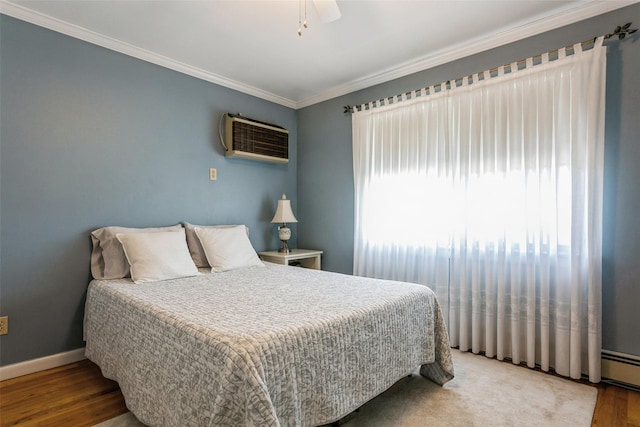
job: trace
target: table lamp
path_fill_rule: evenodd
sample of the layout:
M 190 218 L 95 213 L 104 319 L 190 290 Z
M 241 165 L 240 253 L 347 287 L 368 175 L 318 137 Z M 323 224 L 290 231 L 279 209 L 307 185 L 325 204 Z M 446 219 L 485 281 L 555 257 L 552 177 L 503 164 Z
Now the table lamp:
M 290 252 L 288 245 L 288 241 L 291 236 L 291 230 L 287 227 L 286 223 L 296 223 L 298 222 L 293 213 L 291 207 L 290 200 L 286 199 L 286 195 L 284 193 L 281 199 L 278 200 L 277 209 L 271 223 L 282 223 L 283 225 L 278 228 L 278 236 L 282 243 L 282 247 L 278 251 L 285 254 Z

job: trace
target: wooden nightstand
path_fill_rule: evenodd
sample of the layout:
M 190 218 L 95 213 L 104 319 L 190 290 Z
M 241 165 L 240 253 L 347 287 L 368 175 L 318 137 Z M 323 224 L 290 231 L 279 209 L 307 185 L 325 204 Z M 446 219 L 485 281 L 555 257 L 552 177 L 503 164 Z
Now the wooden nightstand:
M 259 253 L 260 258 L 264 261 L 285 265 L 289 265 L 295 261 L 299 262 L 302 267 L 320 270 L 321 268 L 321 256 L 324 252 L 319 250 L 293 249 L 287 254 L 276 251 L 265 251 Z

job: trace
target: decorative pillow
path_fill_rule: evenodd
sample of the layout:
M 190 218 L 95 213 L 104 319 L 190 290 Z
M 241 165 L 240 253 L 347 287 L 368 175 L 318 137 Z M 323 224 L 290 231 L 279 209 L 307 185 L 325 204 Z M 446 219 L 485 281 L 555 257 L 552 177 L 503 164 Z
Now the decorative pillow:
M 182 229 L 182 225 L 178 224 L 173 226 L 154 228 L 135 228 L 117 227 L 111 226 L 98 229 L 91 233 L 91 237 L 93 245 L 91 256 L 91 270 L 92 274 L 95 279 L 115 279 L 128 277 L 130 273 L 129 265 L 123 251 L 122 246 L 116 237 L 117 233 L 161 232 L 166 231 L 177 231 Z
M 179 231 L 138 233 L 117 233 L 116 237 L 122 244 L 125 254 L 130 266 L 132 280 L 137 283 L 151 282 L 198 275 L 198 271 L 188 251 L 184 229 Z
M 242 225 L 230 227 L 206 228 L 196 227 L 195 231 L 198 237 L 206 255 L 209 264 L 212 268 L 212 272 L 220 272 L 253 266 L 259 266 L 264 267 L 264 265 L 260 260 L 250 242 L 246 232 L 246 227 Z
M 236 227 L 239 225 L 214 225 L 208 226 L 194 225 L 187 222 L 183 222 L 186 232 L 186 238 L 190 253 L 196 266 L 200 268 L 206 268 L 211 266 L 207 260 L 206 255 L 195 230 L 197 228 L 225 228 Z M 247 237 L 249 234 L 249 229 L 245 225 Z

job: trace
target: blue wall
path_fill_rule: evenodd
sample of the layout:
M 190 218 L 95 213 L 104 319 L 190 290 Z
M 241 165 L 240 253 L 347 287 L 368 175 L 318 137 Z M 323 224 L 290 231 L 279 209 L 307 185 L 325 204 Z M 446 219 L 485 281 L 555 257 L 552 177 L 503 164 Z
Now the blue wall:
M 0 90 L 1 94 L 0 171 L 1 200 L 0 225 L 1 259 L 0 314 L 10 316 L 10 334 L 0 337 L 0 364 L 5 365 L 82 347 L 82 321 L 86 288 L 89 281 L 90 230 L 109 225 L 140 227 L 171 225 L 185 220 L 196 224 L 241 223 L 249 225 L 251 241 L 257 250 L 273 249 L 279 246 L 274 226 L 270 224 L 277 200 L 284 191 L 291 199 L 296 213 L 297 122 L 294 110 L 191 77 L 84 42 L 2 15 L 0 23 Z M 280 125 L 290 130 L 290 161 L 288 166 L 225 158 L 217 136 L 220 114 L 229 111 Z M 209 181 L 209 167 L 218 169 L 218 181 Z
M 144 226 L 170 225 L 185 220 L 195 223 L 245 223 L 251 228 L 251 240 L 258 251 L 279 246 L 270 220 L 278 197 L 286 191 L 300 222 L 293 231 L 300 247 L 324 249 L 323 268 L 351 274 L 353 251 L 353 183 L 350 116 L 343 114 L 342 106 L 359 104 L 486 69 L 612 31 L 616 25 L 633 20 L 640 24 L 640 5 L 636 4 L 601 16 L 296 111 L 160 67 L 1 15 L 0 20 L 0 315 L 10 315 L 10 334 L 0 337 L 0 366 L 82 347 L 83 304 L 89 273 L 90 230 L 107 225 Z M 603 348 L 640 355 L 639 281 L 640 223 L 636 220 L 640 211 L 640 120 L 640 51 L 637 38 L 619 43 L 609 43 L 605 172 L 605 230 L 603 288 Z M 286 166 L 224 158 L 217 136 L 219 115 L 227 110 L 281 125 L 290 130 L 290 163 Z M 218 182 L 208 181 L 208 168 L 218 168 Z
M 300 246 L 324 249 L 323 268 L 351 274 L 353 262 L 353 231 L 354 199 L 350 116 L 343 114 L 343 105 L 357 105 L 477 72 L 611 32 L 618 26 L 633 19 L 635 28 L 640 24 L 640 5 L 636 4 L 616 11 L 475 55 L 389 82 L 365 89 L 299 110 L 298 115 L 299 144 L 298 149 L 298 207 Z M 603 302 L 603 348 L 640 356 L 640 265 L 638 258 L 640 251 L 640 154 L 640 37 L 637 33 L 633 38 L 620 42 L 609 42 L 607 88 L 606 122 Z

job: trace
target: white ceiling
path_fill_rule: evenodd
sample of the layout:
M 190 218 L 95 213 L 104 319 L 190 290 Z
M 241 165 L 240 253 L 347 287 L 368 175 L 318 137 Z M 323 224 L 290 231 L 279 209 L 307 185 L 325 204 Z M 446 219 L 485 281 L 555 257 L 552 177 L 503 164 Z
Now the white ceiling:
M 40 1 L 0 0 L 1 12 L 21 19 L 182 72 L 294 108 L 299 108 L 375 84 L 386 81 L 615 9 L 638 1 L 549 0 L 455 1 L 450 0 L 412 1 L 336 0 L 343 17 L 333 22 L 323 24 L 316 11 L 312 0 L 307 0 L 308 28 L 298 37 L 298 8 L 305 0 L 209 1 L 126 1 L 50 0 Z

